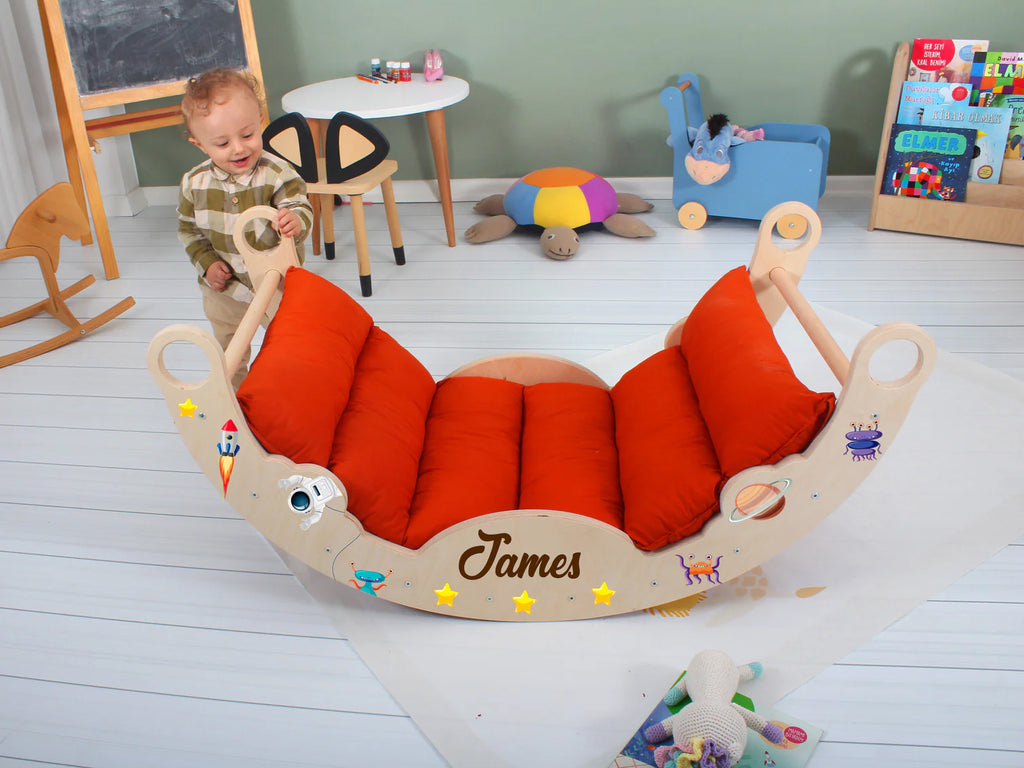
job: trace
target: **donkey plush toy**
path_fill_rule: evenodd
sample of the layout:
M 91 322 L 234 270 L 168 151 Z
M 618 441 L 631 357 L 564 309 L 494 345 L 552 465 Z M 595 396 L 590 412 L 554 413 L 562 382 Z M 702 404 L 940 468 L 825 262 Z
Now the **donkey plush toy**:
M 763 128 L 748 131 L 732 124 L 725 114 L 718 113 L 710 116 L 698 129 L 689 127 L 688 132 L 691 148 L 684 161 L 687 172 L 698 184 L 705 185 L 712 184 L 720 180 L 730 169 L 729 149 L 733 146 L 752 140 L 760 140 L 764 138 Z

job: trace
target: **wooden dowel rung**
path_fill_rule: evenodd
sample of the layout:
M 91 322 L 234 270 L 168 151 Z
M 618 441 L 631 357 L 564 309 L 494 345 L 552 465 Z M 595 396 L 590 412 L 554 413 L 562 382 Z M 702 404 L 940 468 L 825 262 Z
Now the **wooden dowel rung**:
M 795 281 L 784 267 L 776 267 L 769 271 L 769 278 L 778 290 L 842 386 L 846 384 L 849 374 L 850 362 L 839 346 L 810 305 L 800 292 Z
M 271 270 L 266 273 L 255 295 L 225 351 L 226 371 L 229 379 L 233 376 L 245 354 L 246 350 L 250 349 L 253 338 L 274 296 L 276 290 L 283 276 L 277 270 Z

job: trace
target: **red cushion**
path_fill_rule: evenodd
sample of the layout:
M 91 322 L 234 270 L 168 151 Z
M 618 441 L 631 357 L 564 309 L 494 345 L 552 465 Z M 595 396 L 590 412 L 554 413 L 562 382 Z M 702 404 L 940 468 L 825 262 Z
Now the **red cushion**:
M 642 550 L 654 550 L 697 532 L 718 508 L 717 496 L 722 477 L 712 443 L 702 420 L 685 361 L 676 347 L 657 353 L 624 374 L 612 390 L 622 492 L 624 501 L 624 530 Z
M 426 436 L 417 485 L 405 541 L 407 547 L 418 548 L 436 533 L 458 522 L 493 512 L 517 509 L 518 503 L 520 449 L 522 433 L 523 386 L 509 381 L 479 377 L 454 377 L 438 383 L 426 426 Z
M 370 316 L 348 295 L 326 280 L 306 270 L 292 267 L 285 276 L 286 289 L 279 309 L 267 330 L 262 347 L 238 391 L 237 396 L 249 426 L 258 440 L 268 452 L 285 456 L 296 462 L 327 466 L 338 421 L 346 405 L 357 359 L 372 324 Z
M 805 449 L 831 416 L 835 405 L 834 393 L 812 393 L 795 375 L 758 303 L 746 268 L 740 267 L 726 274 L 701 299 L 687 318 L 682 330 L 680 348 L 686 359 L 700 404 L 700 410 L 709 431 L 724 474 L 729 477 L 751 466 L 773 464 L 788 455 Z
M 370 533 L 397 543 L 402 543 L 406 531 L 424 440 L 426 420 L 435 388 L 434 380 L 424 367 L 389 335 L 377 327 L 372 327 L 357 364 L 355 378 L 347 407 L 337 427 L 329 467 L 345 486 L 349 496 L 348 508 Z
M 618 479 L 618 458 L 615 442 L 615 427 L 610 392 L 593 386 L 568 383 L 545 383 L 526 387 L 524 391 L 524 415 L 519 506 L 523 509 L 561 510 L 588 516 L 617 527 L 622 528 L 622 499 Z

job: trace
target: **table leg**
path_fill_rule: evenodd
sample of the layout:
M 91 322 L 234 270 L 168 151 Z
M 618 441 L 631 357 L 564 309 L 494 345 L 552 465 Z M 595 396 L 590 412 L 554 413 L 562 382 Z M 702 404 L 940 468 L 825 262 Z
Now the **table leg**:
M 449 247 L 455 247 L 455 234 L 450 179 L 447 140 L 443 110 L 433 110 L 425 113 L 435 165 L 448 242 Z
M 321 210 L 319 195 L 314 195 L 310 201 L 313 212 L 313 220 L 310 233 L 310 237 L 312 241 L 312 252 L 314 256 L 320 254 Z M 323 139 L 327 121 L 320 119 L 307 119 L 318 160 L 324 156 Z M 333 215 L 333 206 L 332 204 L 330 215 Z

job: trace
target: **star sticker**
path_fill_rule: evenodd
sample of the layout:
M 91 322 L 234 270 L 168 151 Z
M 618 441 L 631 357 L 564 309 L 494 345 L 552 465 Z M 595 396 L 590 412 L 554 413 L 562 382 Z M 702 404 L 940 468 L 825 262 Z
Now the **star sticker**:
M 610 599 L 617 591 L 609 588 L 606 582 L 602 582 L 602 585 L 598 588 L 592 588 L 592 591 L 595 595 L 595 605 L 603 603 L 610 606 Z
M 195 412 L 198 406 L 192 402 L 189 397 L 185 402 L 177 404 L 180 410 L 180 417 L 194 418 Z
M 531 613 L 532 605 L 536 602 L 536 599 L 529 597 L 528 593 L 525 589 L 521 595 L 513 598 L 513 600 L 516 604 L 515 614 L 524 611 L 527 613 Z
M 459 595 L 459 592 L 451 589 L 450 584 L 446 582 L 443 588 L 434 590 L 438 597 L 437 602 L 438 606 L 444 605 L 453 606 L 453 601 L 455 597 Z

